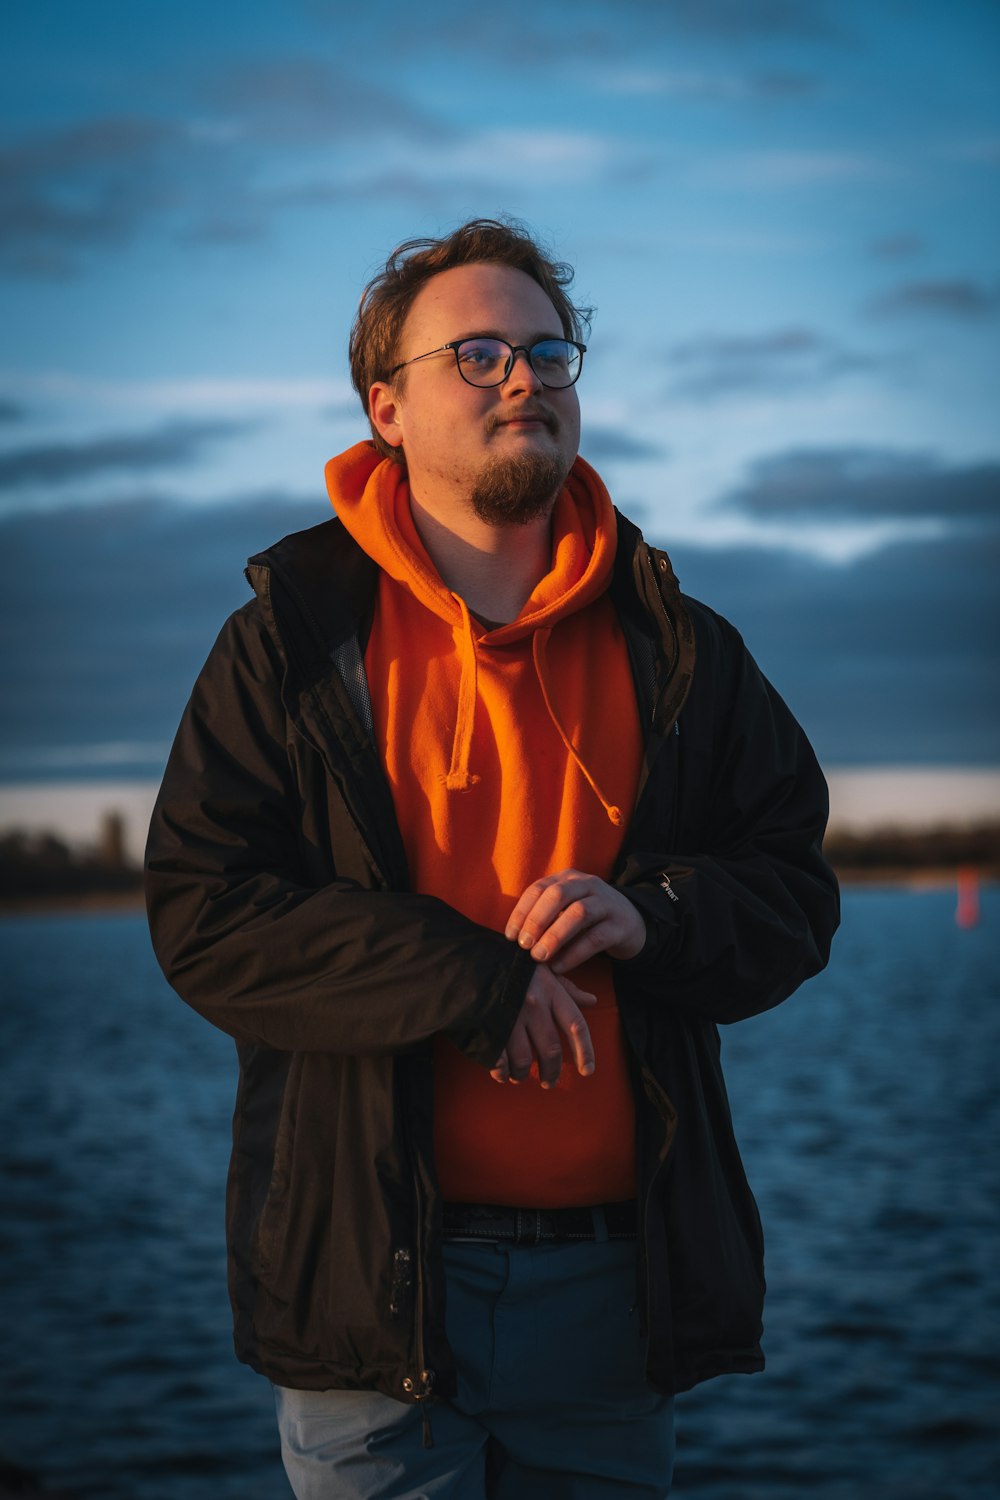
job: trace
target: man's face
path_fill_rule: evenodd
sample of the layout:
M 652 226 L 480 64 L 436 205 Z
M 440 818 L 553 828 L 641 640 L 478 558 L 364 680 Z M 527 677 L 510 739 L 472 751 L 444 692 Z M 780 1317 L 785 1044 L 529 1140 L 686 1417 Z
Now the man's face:
M 379 431 L 393 447 L 402 445 L 413 496 L 444 519 L 454 506 L 470 509 L 492 524 L 522 523 L 548 512 L 576 456 L 579 443 L 579 404 L 575 388 L 548 389 L 537 379 L 524 354 L 519 354 L 504 384 L 485 389 L 470 385 L 460 375 L 452 350 L 409 364 L 401 387 L 379 382 L 372 390 L 371 411 Z M 457 339 L 488 335 L 528 347 L 544 337 L 565 337 L 557 312 L 542 288 L 527 274 L 502 264 L 473 264 L 438 273 L 417 295 L 405 322 L 397 360 L 409 360 Z

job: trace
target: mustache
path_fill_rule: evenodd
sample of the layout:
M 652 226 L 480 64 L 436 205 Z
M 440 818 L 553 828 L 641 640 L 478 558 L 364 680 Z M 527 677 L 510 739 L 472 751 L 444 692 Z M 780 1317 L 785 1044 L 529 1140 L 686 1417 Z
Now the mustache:
M 554 436 L 559 429 L 559 421 L 554 411 L 543 403 L 529 402 L 503 415 L 494 412 L 487 420 L 487 432 L 491 433 L 512 421 L 528 418 L 540 420 Z

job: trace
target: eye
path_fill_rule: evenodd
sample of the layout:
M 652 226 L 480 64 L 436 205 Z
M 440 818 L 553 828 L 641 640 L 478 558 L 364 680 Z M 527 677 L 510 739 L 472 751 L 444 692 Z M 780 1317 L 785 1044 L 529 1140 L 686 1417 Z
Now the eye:
M 493 340 L 476 340 L 462 343 L 456 351 L 459 362 L 464 369 L 475 372 L 483 372 L 491 370 L 503 364 L 508 354 L 506 347 Z
M 577 350 L 566 341 L 556 340 L 548 340 L 536 344 L 531 351 L 531 363 L 539 374 L 553 373 L 566 374 L 572 361 L 577 355 Z

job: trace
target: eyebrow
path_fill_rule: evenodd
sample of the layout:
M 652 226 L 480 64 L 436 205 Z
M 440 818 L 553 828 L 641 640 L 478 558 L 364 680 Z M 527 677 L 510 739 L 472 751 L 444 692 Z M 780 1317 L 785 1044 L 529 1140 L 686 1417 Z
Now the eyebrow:
M 516 341 L 509 338 L 497 328 L 479 328 L 461 334 L 455 339 L 447 342 L 460 342 L 468 339 L 485 338 L 496 338 L 513 345 Z M 528 347 L 532 347 L 536 343 L 550 339 L 565 339 L 566 335 L 561 330 L 557 333 L 547 332 L 537 332 L 528 336 L 526 342 Z

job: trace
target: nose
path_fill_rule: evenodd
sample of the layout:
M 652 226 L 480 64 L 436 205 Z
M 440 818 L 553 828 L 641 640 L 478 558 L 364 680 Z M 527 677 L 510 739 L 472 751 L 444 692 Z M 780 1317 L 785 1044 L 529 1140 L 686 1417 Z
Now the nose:
M 506 397 L 526 391 L 536 393 L 544 389 L 530 362 L 526 346 L 514 346 L 511 358 L 511 366 L 502 384 L 502 390 Z

